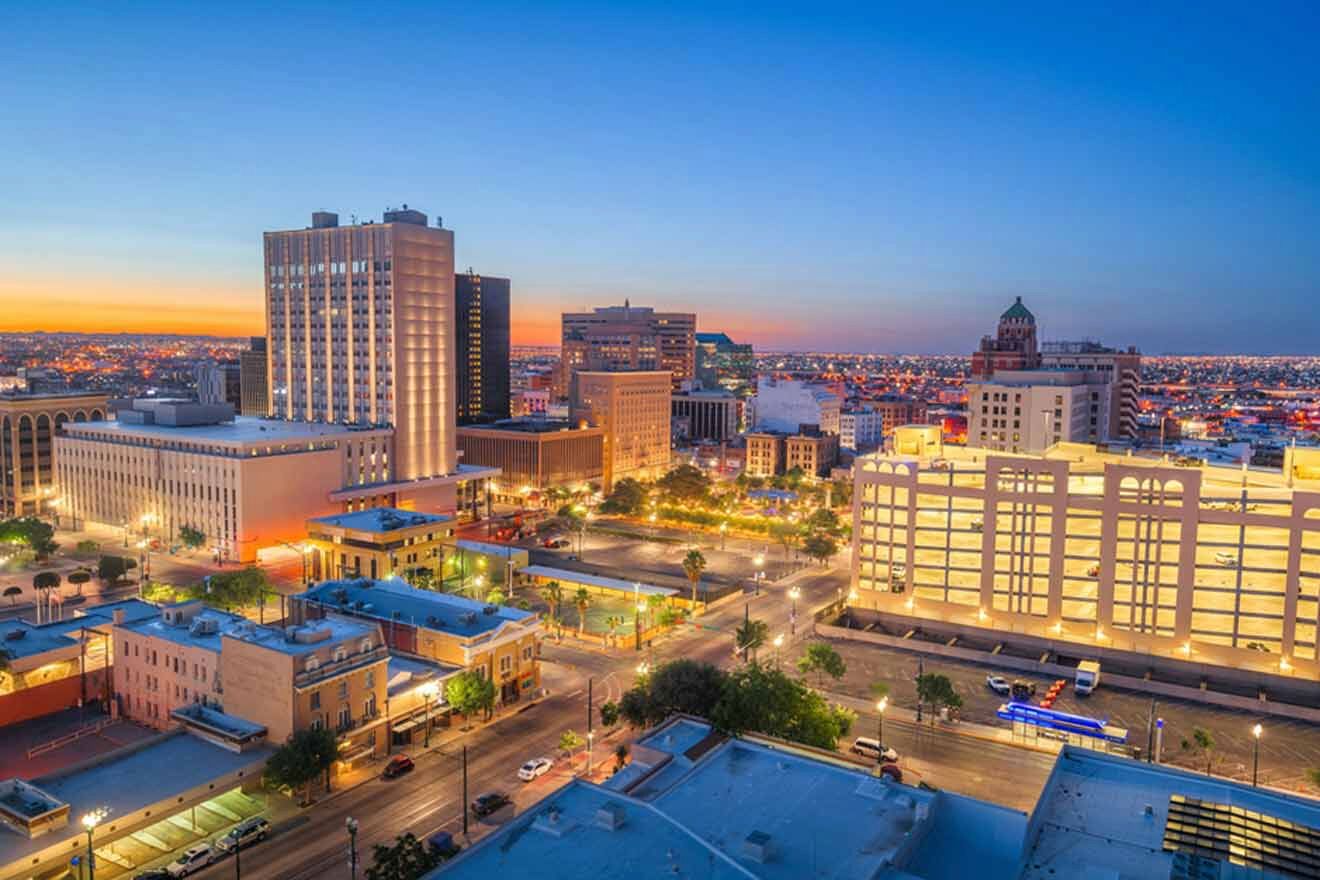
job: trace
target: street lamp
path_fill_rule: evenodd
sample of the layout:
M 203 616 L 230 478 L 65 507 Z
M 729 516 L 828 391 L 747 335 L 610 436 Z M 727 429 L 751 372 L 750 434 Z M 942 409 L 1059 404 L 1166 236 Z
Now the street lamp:
M 795 635 L 797 610 L 797 600 L 801 597 L 801 592 L 799 588 L 795 586 L 789 590 L 789 597 L 791 601 L 790 626 L 790 633 Z
M 345 824 L 350 840 L 350 864 L 352 880 L 356 880 L 357 862 L 356 837 L 359 825 L 358 821 L 351 817 L 347 817 Z
M 594 731 L 589 731 L 587 735 L 588 741 L 588 757 L 585 776 L 589 781 L 591 775 L 594 750 L 594 739 L 595 735 Z
M 779 652 L 784 642 L 784 637 L 782 633 L 776 635 L 772 642 L 775 649 L 775 656 L 776 668 L 779 668 L 780 664 L 779 657 Z
M 1253 761 L 1252 784 L 1255 788 L 1258 783 L 1258 772 L 1259 744 L 1263 729 L 1261 724 L 1257 722 L 1252 729 L 1253 739 Z
M 425 727 L 424 748 L 429 748 L 429 736 L 431 728 L 431 701 L 438 696 L 439 690 L 438 684 L 433 681 L 422 686 L 420 690 L 425 702 Z
M 883 751 L 883 720 L 888 701 L 887 696 L 881 698 L 876 705 L 878 717 L 877 739 L 880 744 L 880 747 Z
M 86 852 L 88 880 L 94 880 L 94 869 L 95 871 L 93 840 L 95 828 L 107 815 L 107 808 L 101 807 L 83 815 L 81 821 L 87 836 L 87 845 Z
M 650 672 L 650 665 L 644 661 L 638 663 L 636 667 L 636 672 L 638 677 L 644 677 Z
M 635 651 L 640 651 L 640 614 L 642 605 L 640 599 L 640 582 L 634 582 L 634 606 L 635 612 L 634 619 L 635 641 Z

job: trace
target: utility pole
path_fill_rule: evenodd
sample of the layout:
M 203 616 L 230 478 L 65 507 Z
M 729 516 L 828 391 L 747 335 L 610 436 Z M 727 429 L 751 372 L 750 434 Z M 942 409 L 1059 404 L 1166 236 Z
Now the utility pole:
M 1146 758 L 1148 763 L 1153 763 L 1154 759 L 1155 714 L 1156 710 L 1156 699 L 1152 695 L 1150 709 L 1148 717 L 1148 732 L 1147 753 Z
M 239 839 L 235 839 L 234 847 L 235 869 L 235 880 L 241 880 L 241 873 L 240 854 L 241 848 Z
M 592 733 L 593 711 L 593 691 L 594 677 L 589 677 L 588 682 L 587 697 L 587 720 L 586 724 L 588 736 Z

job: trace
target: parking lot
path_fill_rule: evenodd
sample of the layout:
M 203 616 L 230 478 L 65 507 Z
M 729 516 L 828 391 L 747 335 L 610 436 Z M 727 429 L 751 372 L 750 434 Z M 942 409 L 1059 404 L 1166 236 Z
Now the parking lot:
M 1308 768 L 1320 767 L 1320 728 L 1299 722 L 1273 718 L 1264 720 L 1249 713 L 1175 700 L 1159 700 L 1154 713 L 1165 720 L 1163 761 L 1204 770 L 1205 762 L 1182 750 L 1179 744 L 1199 726 L 1212 733 L 1216 773 L 1250 779 L 1253 746 L 1251 728 L 1259 720 L 1265 728 L 1260 743 L 1260 779 L 1265 783 L 1312 791 L 1305 777 Z M 965 720 L 1005 727 L 995 713 L 1006 700 L 989 689 L 985 682 L 987 674 L 1001 674 L 1010 681 L 1020 679 L 1035 682 L 1039 701 L 1055 678 L 1021 673 L 986 665 L 942 658 L 920 658 L 915 653 L 840 639 L 829 640 L 847 663 L 847 673 L 841 683 L 827 687 L 862 699 L 871 695 L 871 683 L 882 682 L 890 687 L 890 702 L 912 708 L 916 706 L 915 678 L 919 671 L 947 674 L 964 702 L 961 714 Z M 1151 704 L 1150 696 L 1108 687 L 1102 676 L 1100 687 L 1088 697 L 1076 697 L 1069 681 L 1053 706 L 1057 710 L 1101 718 L 1129 731 L 1129 744 L 1145 749 Z

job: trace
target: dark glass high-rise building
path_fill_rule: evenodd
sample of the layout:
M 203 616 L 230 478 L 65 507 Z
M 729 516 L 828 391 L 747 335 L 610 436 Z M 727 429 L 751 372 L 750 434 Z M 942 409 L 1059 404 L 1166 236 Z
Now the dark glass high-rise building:
M 509 418 L 510 412 L 510 279 L 479 275 L 469 270 L 467 274 L 455 273 L 457 345 L 457 417 L 460 424 Z

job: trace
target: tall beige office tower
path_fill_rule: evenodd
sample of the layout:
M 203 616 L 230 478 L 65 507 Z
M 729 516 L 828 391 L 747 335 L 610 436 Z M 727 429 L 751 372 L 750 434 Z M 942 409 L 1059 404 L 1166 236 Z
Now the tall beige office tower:
M 406 207 L 384 213 L 384 222 L 340 226 L 336 213 L 314 212 L 310 228 L 264 234 L 269 364 L 269 407 L 273 418 L 394 428 L 393 455 L 382 467 L 387 483 L 428 482 L 457 472 L 455 428 L 454 237 L 451 230 L 429 225 L 426 214 Z
M 601 372 L 578 371 L 572 375 L 570 418 L 575 424 L 589 424 L 604 429 L 603 484 L 607 492 L 617 480 L 628 477 L 640 480 L 658 480 L 669 468 L 670 459 L 671 391 L 671 374 L 666 371 Z

